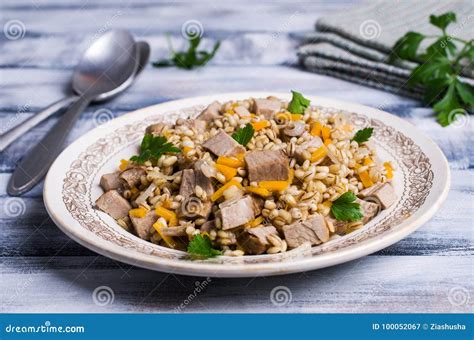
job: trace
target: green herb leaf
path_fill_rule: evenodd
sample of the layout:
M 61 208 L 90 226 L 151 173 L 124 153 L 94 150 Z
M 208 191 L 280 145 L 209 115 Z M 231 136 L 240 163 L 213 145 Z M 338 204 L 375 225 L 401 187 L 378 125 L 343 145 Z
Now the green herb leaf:
M 441 55 L 447 58 L 448 53 L 453 56 L 456 52 L 457 48 L 455 44 L 451 41 L 449 37 L 445 36 L 442 36 L 429 46 L 427 48 L 426 53 L 421 56 L 424 62 L 429 61 L 433 58 L 437 58 Z
M 365 128 L 358 131 L 356 133 L 352 139 L 352 141 L 356 141 L 357 143 L 361 144 L 369 140 L 373 132 L 373 128 L 371 127 L 367 127 L 369 128 Z
M 456 81 L 456 89 L 458 94 L 460 98 L 466 106 L 472 109 L 474 106 L 474 87 L 467 83 L 464 83 L 460 81 Z
M 474 43 L 472 39 L 468 41 L 449 35 L 446 31 L 447 26 L 456 21 L 456 15 L 451 11 L 438 16 L 430 15 L 430 23 L 441 29 L 442 33 L 436 36 L 427 36 L 414 32 L 410 32 L 397 41 L 393 48 L 390 61 L 395 61 L 397 56 L 404 59 L 420 62 L 418 66 L 412 70 L 408 83 L 410 87 L 417 86 L 425 90 L 424 101 L 432 106 L 434 111 L 438 113 L 437 120 L 442 126 L 446 126 L 453 122 L 457 114 L 464 114 L 465 111 L 472 110 L 474 101 L 474 90 L 472 86 L 461 81 L 462 69 L 474 62 Z M 422 55 L 418 55 L 418 49 L 421 42 L 426 39 L 435 39 Z
M 442 99 L 435 105 L 434 104 L 433 110 L 438 113 L 437 118 L 438 122 L 444 127 L 449 125 L 455 120 L 456 112 L 455 110 L 462 109 L 462 107 L 457 98 L 456 91 L 456 82 L 454 81 L 449 85 L 448 89 Z
M 363 214 L 361 210 L 360 204 L 354 202 L 357 197 L 353 193 L 349 191 L 341 195 L 339 198 L 332 202 L 331 211 L 332 215 L 334 216 L 336 220 L 345 221 L 351 221 L 349 222 L 357 221 L 363 218 Z
M 205 259 L 214 257 L 220 255 L 222 251 L 212 248 L 212 243 L 210 239 L 207 235 L 203 236 L 199 234 L 195 235 L 189 243 L 187 249 L 188 253 L 197 258 Z
M 291 91 L 293 96 L 288 106 L 288 111 L 294 114 L 304 114 L 305 109 L 309 107 L 310 103 L 310 100 L 305 98 L 304 97 L 301 93 L 295 91 Z
M 240 145 L 246 146 L 253 136 L 255 131 L 253 127 L 249 122 L 244 128 L 240 128 L 232 134 L 232 138 L 237 141 Z
M 172 54 L 170 59 L 160 60 L 151 64 L 155 67 L 166 67 L 175 66 L 181 68 L 190 70 L 196 67 L 204 66 L 206 64 L 214 57 L 217 51 L 220 46 L 220 42 L 216 42 L 213 48 L 210 52 L 197 50 L 201 40 L 201 36 L 192 36 L 188 34 L 189 47 L 187 51 L 175 52 L 172 47 L 170 42 L 170 49 Z
M 439 56 L 428 61 L 416 67 L 412 72 L 409 80 L 407 85 L 412 86 L 419 84 L 424 86 L 427 84 L 431 84 L 432 79 L 443 79 L 448 80 L 447 74 L 448 76 L 451 71 L 451 64 L 448 58 L 441 56 Z
M 400 58 L 405 59 L 412 60 L 416 59 L 418 49 L 421 42 L 425 39 L 425 35 L 415 32 L 408 32 L 401 38 L 396 42 L 393 48 L 392 53 L 390 56 L 390 60 L 392 63 L 395 59 Z
M 449 24 L 453 22 L 456 22 L 456 17 L 455 13 L 451 12 L 447 12 L 439 16 L 433 15 L 430 16 L 430 23 L 444 31 Z
M 180 149 L 173 146 L 173 144 L 167 142 L 167 139 L 163 136 L 154 136 L 151 134 L 145 134 L 142 140 L 140 148 L 140 154 L 131 157 L 130 160 L 138 164 L 142 164 L 148 160 L 155 161 L 159 159 L 164 153 L 179 153 Z

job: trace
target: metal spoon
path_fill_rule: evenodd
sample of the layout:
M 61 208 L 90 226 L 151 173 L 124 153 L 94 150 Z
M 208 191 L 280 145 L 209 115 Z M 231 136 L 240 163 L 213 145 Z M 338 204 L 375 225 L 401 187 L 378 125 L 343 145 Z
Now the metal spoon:
M 82 58 L 73 77 L 73 84 L 75 92 L 83 95 L 74 103 L 58 121 L 51 130 L 20 162 L 12 175 L 8 184 L 7 191 L 10 195 L 16 196 L 28 191 L 38 183 L 45 175 L 53 161 L 61 151 L 65 140 L 77 119 L 93 98 L 97 98 L 108 93 L 116 94 L 128 86 L 133 80 L 132 75 L 136 73 L 138 65 L 138 59 L 137 46 L 132 36 L 126 31 L 117 30 L 107 32 L 91 45 Z
M 9 145 L 44 120 L 60 110 L 71 105 L 73 102 L 77 101 L 82 93 L 78 93 L 78 95 L 73 94 L 52 104 L 30 118 L 24 121 L 0 136 L 0 151 L 2 151 Z M 141 41 L 136 43 L 137 45 L 139 57 L 139 64 L 136 73 L 131 76 L 134 79 L 140 74 L 148 62 L 150 54 L 150 48 L 148 43 Z M 126 87 L 122 88 L 120 92 L 113 91 L 109 93 L 102 94 L 97 97 L 92 99 L 93 102 L 99 102 L 108 100 L 121 93 L 133 83 L 129 82 Z M 74 85 L 73 83 L 73 88 L 77 88 Z

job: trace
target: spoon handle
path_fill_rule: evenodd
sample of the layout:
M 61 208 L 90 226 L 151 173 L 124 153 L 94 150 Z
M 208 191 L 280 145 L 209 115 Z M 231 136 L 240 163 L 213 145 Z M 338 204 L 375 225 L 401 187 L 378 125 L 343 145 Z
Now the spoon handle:
M 50 166 L 62 150 L 65 141 L 74 124 L 82 112 L 90 102 L 90 98 L 82 95 L 66 112 L 58 121 L 47 135 L 31 150 L 23 158 L 16 168 L 10 179 L 7 189 L 8 193 L 13 196 L 18 196 L 34 187 L 44 176 L 47 172 Z
M 25 120 L 1 135 L 0 136 L 0 151 L 2 151 L 9 145 L 16 140 L 22 136 L 31 129 L 40 123 L 44 120 L 60 110 L 68 106 L 78 99 L 78 96 L 71 95 L 71 96 L 62 99 L 52 104 L 45 108 L 41 111 L 35 114 L 30 118 Z

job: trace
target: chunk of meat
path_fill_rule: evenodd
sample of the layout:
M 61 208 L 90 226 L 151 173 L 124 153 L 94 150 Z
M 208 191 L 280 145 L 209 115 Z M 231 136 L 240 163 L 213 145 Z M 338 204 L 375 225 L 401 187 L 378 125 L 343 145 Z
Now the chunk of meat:
M 234 108 L 234 112 L 240 117 L 249 117 L 250 115 L 250 113 L 248 109 L 243 106 L 238 106 Z
M 282 229 L 287 243 L 290 248 L 295 248 L 307 242 L 308 242 L 312 245 L 320 244 L 322 242 L 327 242 L 329 239 L 329 231 L 325 219 L 322 215 L 318 214 L 311 216 L 308 220 L 294 223 L 290 225 L 285 225 Z
M 242 145 L 241 145 L 225 132 L 224 130 L 220 129 L 218 133 L 203 143 L 202 146 L 217 156 L 235 156 L 245 152 L 245 150 Z
M 206 192 L 207 196 L 211 196 L 214 192 L 214 188 L 211 179 L 205 176 L 201 170 L 186 169 L 182 171 L 182 176 L 180 189 L 179 194 L 184 197 L 188 197 L 194 194 L 195 188 L 197 184 L 199 186 Z M 195 165 L 195 169 L 199 169 L 199 165 Z
M 180 195 L 186 198 L 194 194 L 195 186 L 195 179 L 194 170 L 192 169 L 186 169 L 182 171 L 181 178 L 181 183 L 180 187 L 179 194 Z
M 232 229 L 236 227 L 240 226 L 254 219 L 256 215 L 254 199 L 253 201 L 252 197 L 247 195 L 241 198 L 227 201 L 224 202 L 219 205 L 220 211 L 220 216 L 222 220 L 222 229 L 225 230 Z
M 212 231 L 212 230 L 216 230 L 215 220 L 209 220 L 211 221 L 207 221 L 200 227 L 200 231 L 202 232 L 206 232 L 208 233 Z
M 110 173 L 102 175 L 100 181 L 100 185 L 104 191 L 105 192 L 111 190 L 121 189 L 123 187 L 123 183 L 121 181 L 119 176 L 121 172 L 112 172 L 114 173 Z
M 205 131 L 207 125 L 206 121 L 205 121 L 201 119 L 186 119 L 183 125 L 187 126 L 189 128 L 198 132 L 202 132 Z
M 398 198 L 392 185 L 388 183 L 385 183 L 379 188 L 373 191 L 370 195 L 366 196 L 365 195 L 365 200 L 377 202 L 381 203 L 380 204 L 382 209 L 386 209 L 388 208 L 396 202 Z
M 161 228 L 161 233 L 166 236 L 173 237 L 177 237 L 186 236 L 186 227 L 184 226 L 177 226 L 173 227 Z
M 256 151 L 248 152 L 245 156 L 245 161 L 247 165 L 249 181 L 261 181 L 265 180 L 282 181 L 288 180 L 289 176 L 289 160 L 282 150 L 264 150 L 262 151 Z
M 207 122 L 211 122 L 212 121 L 220 116 L 220 109 L 222 105 L 217 101 L 212 102 L 207 108 L 202 111 L 197 118 L 201 120 L 203 120 Z
M 141 182 L 141 177 L 146 175 L 146 172 L 144 167 L 135 167 L 127 169 L 120 173 L 119 177 L 125 184 L 128 188 L 137 187 Z
M 156 136 L 157 135 L 161 135 L 162 133 L 168 125 L 164 123 L 157 123 L 155 124 L 149 125 L 146 129 L 145 133 L 146 132 L 148 134 L 152 134 Z
M 157 221 L 158 217 L 155 212 L 154 210 L 149 210 L 145 215 L 145 216 L 141 218 L 139 217 L 135 217 L 130 215 L 130 219 L 134 228 L 135 232 L 139 238 L 146 240 L 149 240 L 150 236 L 150 231 L 152 227 L 153 224 Z
M 238 245 L 248 254 L 252 254 L 257 255 L 264 253 L 271 245 L 267 238 L 270 235 L 278 235 L 277 229 L 273 226 L 264 226 L 260 227 L 251 228 L 247 229 L 238 236 L 237 241 Z
M 271 119 L 276 113 L 280 111 L 281 107 L 281 102 L 275 99 L 256 99 L 254 100 L 254 104 L 253 111 L 258 115 L 262 115 L 267 119 Z
M 129 210 L 133 208 L 128 201 L 120 195 L 120 193 L 116 190 L 110 190 L 101 195 L 96 201 L 95 203 L 98 208 L 109 215 L 115 219 L 119 219 L 127 216 Z
M 381 188 L 384 184 L 385 183 L 377 183 L 373 185 L 360 191 L 359 192 L 357 195 L 358 197 L 363 198 L 370 196 L 376 191 Z
M 294 154 L 296 159 L 299 163 L 303 163 L 305 160 L 303 153 L 305 150 L 311 153 L 312 149 L 316 150 L 320 147 L 324 145 L 323 142 L 320 137 L 314 136 L 316 137 L 313 137 L 309 140 L 300 144 L 295 147 L 295 154 Z M 318 164 L 322 162 L 324 159 L 324 157 L 322 158 L 313 164 Z
M 355 202 L 360 204 L 362 211 L 364 216 L 361 221 L 365 224 L 376 216 L 380 210 L 380 204 L 364 200 L 359 199 L 357 198 Z

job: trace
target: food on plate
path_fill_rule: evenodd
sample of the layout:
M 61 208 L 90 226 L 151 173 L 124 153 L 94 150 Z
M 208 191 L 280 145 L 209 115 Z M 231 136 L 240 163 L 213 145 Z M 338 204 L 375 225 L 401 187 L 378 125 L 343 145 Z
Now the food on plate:
M 177 120 L 175 124 L 157 123 L 147 127 L 138 153 L 127 160 L 122 160 L 116 172 L 104 174 L 99 182 L 105 193 L 96 200 L 96 207 L 116 219 L 119 225 L 143 239 L 172 249 L 187 250 L 192 257 L 203 259 L 219 255 L 237 256 L 281 253 L 307 244 L 317 245 L 358 229 L 375 217 L 380 211 L 394 205 L 398 198 L 391 184 L 395 170 L 393 164 L 380 160 L 370 139 L 374 131 L 372 127 L 356 129 L 343 112 L 314 107 L 301 93 L 293 91 L 290 103 L 273 97 L 210 103 L 196 118 Z

